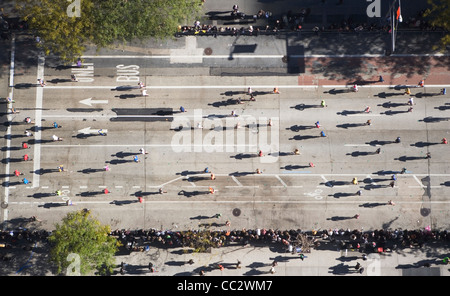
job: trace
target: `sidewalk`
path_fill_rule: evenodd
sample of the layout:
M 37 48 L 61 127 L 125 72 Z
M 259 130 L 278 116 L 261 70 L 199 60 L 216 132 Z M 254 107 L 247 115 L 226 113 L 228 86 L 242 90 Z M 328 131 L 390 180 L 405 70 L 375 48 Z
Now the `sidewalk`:
M 379 254 L 375 253 L 365 254 L 369 257 L 364 261 L 363 253 L 355 250 L 312 250 L 310 254 L 306 252 L 304 260 L 300 259 L 298 254 L 293 254 L 281 248 L 269 245 L 259 247 L 251 246 L 237 246 L 214 249 L 209 253 L 191 253 L 180 248 L 172 249 L 157 249 L 151 248 L 146 252 L 134 252 L 127 256 L 118 256 L 116 262 L 119 267 L 121 262 L 127 263 L 124 276 L 199 276 L 202 270 L 205 276 L 337 276 L 450 276 L 450 265 L 442 265 L 442 258 L 448 255 L 448 248 L 433 249 L 432 247 L 425 247 L 421 250 L 415 249 L 407 249 L 395 252 Z M 156 272 L 152 274 L 148 268 L 150 261 L 154 265 Z M 277 261 L 274 274 L 270 273 L 273 261 Z M 433 253 L 437 251 L 441 252 L 435 256 L 428 256 L 429 252 Z M 354 269 L 358 262 L 364 270 Z M 241 268 L 236 268 L 238 260 L 241 261 Z M 426 263 L 430 263 L 430 267 L 424 267 Z M 223 270 L 219 269 L 219 264 L 223 266 Z M 188 263 L 191 258 L 193 263 Z M 119 272 L 116 276 L 122 276 Z

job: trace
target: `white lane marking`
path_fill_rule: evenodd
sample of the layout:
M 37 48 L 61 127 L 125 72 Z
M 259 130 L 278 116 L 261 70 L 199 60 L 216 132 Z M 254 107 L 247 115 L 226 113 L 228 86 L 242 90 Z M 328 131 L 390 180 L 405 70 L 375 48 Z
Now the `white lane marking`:
M 40 127 L 42 123 L 43 92 L 44 91 L 43 87 L 38 86 L 36 89 L 35 119 L 34 119 L 36 127 Z M 41 146 L 40 142 L 42 138 L 41 131 L 42 130 L 38 129 L 34 133 L 34 138 L 35 142 L 34 146 L 33 169 L 36 173 L 40 168 Z M 37 74 L 37 78 L 36 80 L 40 79 L 44 80 L 45 57 L 43 53 L 40 53 L 38 57 Z M 40 178 L 40 174 L 35 173 L 33 176 L 32 187 L 39 187 Z
M 284 187 L 288 187 L 286 183 L 277 175 L 275 177 L 277 178 Z
M 231 176 L 232 180 L 239 186 L 237 187 L 242 187 L 243 185 L 239 182 L 235 176 Z

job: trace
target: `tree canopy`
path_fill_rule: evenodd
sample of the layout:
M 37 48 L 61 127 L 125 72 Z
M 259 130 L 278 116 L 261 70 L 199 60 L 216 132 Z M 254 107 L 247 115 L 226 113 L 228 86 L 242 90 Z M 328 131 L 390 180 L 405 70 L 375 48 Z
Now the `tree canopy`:
M 86 45 L 91 44 L 100 48 L 110 45 L 117 41 L 125 42 L 135 39 L 156 38 L 161 39 L 173 36 L 179 26 L 192 21 L 199 16 L 202 6 L 202 0 L 17 0 L 17 8 L 22 18 L 27 21 L 29 26 L 42 41 L 39 45 L 47 55 L 51 53 L 58 55 L 64 61 L 73 62 L 84 52 Z
M 56 224 L 56 228 L 49 237 L 49 241 L 51 245 L 50 257 L 52 262 L 56 264 L 58 275 L 63 273 L 85 275 L 97 272 L 101 275 L 105 275 L 111 273 L 115 263 L 114 256 L 117 251 L 120 244 L 115 237 L 109 235 L 110 231 L 109 226 L 104 226 L 98 221 L 92 217 L 90 211 L 81 210 L 81 211 L 68 213 L 66 217 L 62 219 L 62 224 Z
M 430 24 L 436 27 L 440 27 L 447 31 L 445 35 L 441 38 L 441 48 L 445 51 L 446 46 L 450 45 L 450 34 L 448 33 L 450 30 L 450 0 L 428 0 L 428 3 L 432 6 L 425 12 L 425 16 L 430 17 Z

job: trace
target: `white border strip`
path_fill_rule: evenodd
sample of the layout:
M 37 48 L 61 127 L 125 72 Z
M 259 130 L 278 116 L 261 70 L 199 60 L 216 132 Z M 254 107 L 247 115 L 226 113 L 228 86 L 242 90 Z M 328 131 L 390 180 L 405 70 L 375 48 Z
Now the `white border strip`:
M 11 57 L 10 66 L 9 89 L 10 87 L 9 96 L 11 102 L 8 102 L 7 110 L 12 110 L 12 103 L 14 96 L 14 84 L 15 62 L 15 36 L 13 33 L 11 41 Z M 9 200 L 9 185 L 10 177 L 9 179 L 10 167 L 10 162 L 8 161 L 5 166 L 5 177 L 4 181 L 7 185 L 4 190 L 4 201 L 8 206 Z M 11 147 L 11 137 L 9 137 L 11 134 L 11 125 L 8 125 L 6 133 L 6 148 L 7 146 L 6 155 L 6 159 L 10 159 L 11 152 L 9 148 Z M 6 207 L 3 211 L 3 222 L 8 221 L 8 210 Z M 7 114 L 7 121 L 10 122 L 13 120 L 11 114 Z M 6 223 L 2 223 L 5 230 L 6 228 Z

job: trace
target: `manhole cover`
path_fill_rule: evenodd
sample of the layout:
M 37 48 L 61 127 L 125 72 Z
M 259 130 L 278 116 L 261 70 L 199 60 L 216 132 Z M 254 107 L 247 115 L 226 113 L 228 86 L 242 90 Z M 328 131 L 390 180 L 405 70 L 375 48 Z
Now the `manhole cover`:
M 6 209 L 8 207 L 8 203 L 4 202 L 1 203 L 1 208 Z
M 288 57 L 287 56 L 283 56 L 282 58 L 282 62 L 285 63 L 289 62 L 288 61 Z
M 427 208 L 421 208 L 420 211 L 421 215 L 424 216 L 424 217 L 429 215 L 431 211 L 431 209 Z
M 232 214 L 237 217 L 238 216 L 240 216 L 241 212 L 242 211 L 238 208 L 234 208 L 236 209 L 233 209 Z
M 204 50 L 204 54 L 207 55 L 211 55 L 212 53 L 212 49 L 210 48 L 205 48 Z

